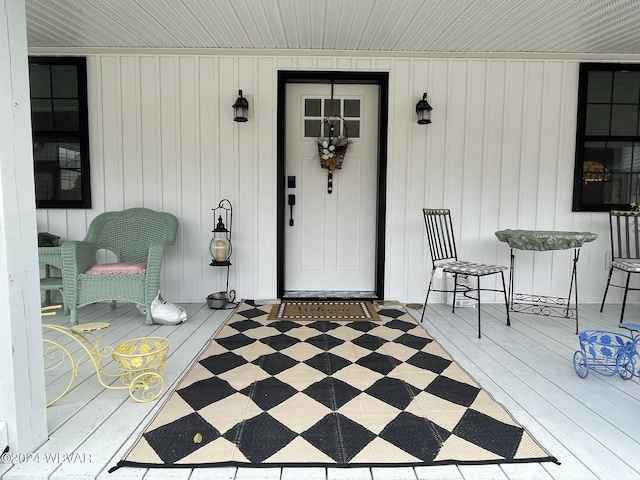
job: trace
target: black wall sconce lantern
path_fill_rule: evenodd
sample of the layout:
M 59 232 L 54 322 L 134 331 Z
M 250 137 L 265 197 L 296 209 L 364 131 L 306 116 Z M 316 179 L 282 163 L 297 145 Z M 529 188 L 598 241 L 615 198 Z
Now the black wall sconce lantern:
M 243 97 L 242 90 L 239 90 L 238 98 L 233 106 L 234 112 L 234 121 L 239 122 L 247 122 L 248 118 L 248 113 L 249 105 L 247 99 Z
M 427 93 L 424 93 L 422 99 L 417 102 L 416 106 L 416 110 L 418 118 L 417 124 L 426 125 L 432 123 L 431 118 L 431 113 L 433 109 L 430 105 L 427 100 Z

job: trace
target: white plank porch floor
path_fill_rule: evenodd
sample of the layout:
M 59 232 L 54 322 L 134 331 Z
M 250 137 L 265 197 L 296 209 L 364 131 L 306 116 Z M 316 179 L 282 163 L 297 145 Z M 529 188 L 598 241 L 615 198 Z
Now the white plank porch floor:
M 640 472 L 640 383 L 591 373 L 586 379 L 579 379 L 573 371 L 572 356 L 578 345 L 573 321 L 514 313 L 510 329 L 504 325 L 505 313 L 499 305 L 483 305 L 483 338 L 477 339 L 475 309 L 458 309 L 455 315 L 443 304 L 429 305 L 424 327 L 453 357 L 560 461 L 561 465 L 550 463 L 473 466 L 440 466 L 409 468 L 283 468 L 121 469 L 108 473 L 134 441 L 163 399 L 142 405 L 133 401 L 126 390 L 105 389 L 98 383 L 92 366 L 84 362 L 72 389 L 61 401 L 48 409 L 49 440 L 36 451 L 40 461 L 15 465 L 0 464 L 0 479 L 5 480 L 56 479 L 145 480 L 163 479 L 214 480 L 292 480 L 296 479 L 325 480 L 419 480 L 488 479 L 503 480 L 638 479 Z M 103 321 L 112 323 L 101 345 L 113 345 L 123 339 L 152 335 L 169 337 L 171 345 L 165 378 L 165 396 L 169 393 L 182 375 L 231 312 L 210 309 L 204 303 L 185 305 L 190 319 L 178 327 L 145 325 L 143 316 L 131 305 L 121 304 L 114 311 L 106 304 L 97 304 L 80 309 L 80 322 Z M 602 315 L 596 305 L 580 305 L 580 329 L 618 330 L 619 305 L 608 305 Z M 629 321 L 640 316 L 640 305 L 630 305 L 626 317 Z M 44 323 L 64 324 L 69 317 L 60 316 L 43 318 Z M 418 319 L 421 312 L 409 309 Z

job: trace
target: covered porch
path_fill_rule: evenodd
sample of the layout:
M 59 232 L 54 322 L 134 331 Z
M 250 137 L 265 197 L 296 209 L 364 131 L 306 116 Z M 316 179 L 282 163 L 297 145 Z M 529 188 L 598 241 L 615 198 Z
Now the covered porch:
M 172 342 L 165 377 L 165 389 L 162 397 L 150 403 L 135 403 L 125 390 L 109 390 L 100 386 L 90 364 L 82 364 L 72 390 L 57 403 L 47 409 L 49 440 L 35 451 L 31 462 L 0 466 L 0 477 L 4 480 L 83 478 L 88 479 L 153 479 L 157 478 L 204 479 L 360 479 L 364 480 L 473 479 L 535 479 L 636 478 L 640 473 L 640 462 L 636 454 L 640 445 L 636 434 L 640 426 L 640 386 L 637 379 L 626 381 L 617 376 L 605 377 L 592 372 L 586 379 L 579 379 L 572 367 L 573 352 L 579 348 L 573 320 L 518 313 L 512 314 L 512 327 L 504 325 L 504 312 L 499 304 L 483 306 L 483 338 L 477 339 L 475 308 L 458 308 L 454 315 L 445 304 L 429 304 L 424 327 L 468 373 L 514 416 L 561 464 L 546 463 L 385 468 L 253 468 L 147 469 L 125 467 L 107 473 L 121 458 L 211 338 L 231 314 L 233 310 L 212 310 L 204 303 L 184 304 L 190 319 L 179 326 L 144 325 L 144 318 L 133 305 L 122 304 L 112 311 L 107 304 L 95 304 L 80 310 L 80 322 L 109 322 L 111 326 L 103 340 L 103 345 L 113 344 L 123 339 L 149 335 L 165 336 Z M 608 305 L 603 314 L 595 304 L 580 305 L 580 329 L 599 329 L 617 331 L 617 304 Z M 42 321 L 65 325 L 69 317 L 58 315 Z M 634 304 L 628 314 L 631 319 L 640 312 Z M 413 317 L 419 320 L 421 312 L 408 308 Z
M 131 304 L 111 312 L 105 304 L 84 308 L 79 322 L 109 321 L 111 340 L 163 332 L 173 343 L 167 376 L 167 392 L 226 318 L 208 309 L 203 299 L 223 283 L 224 278 L 208 266 L 212 208 L 222 198 L 230 198 L 239 212 L 232 284 L 244 298 L 272 298 L 276 295 L 277 217 L 284 190 L 277 185 L 277 74 L 282 71 L 322 72 L 326 71 L 381 72 L 389 75 L 388 154 L 385 298 L 408 302 L 422 299 L 426 284 L 427 254 L 420 208 L 441 205 L 455 209 L 465 256 L 504 264 L 508 252 L 493 236 L 499 228 L 569 229 L 599 233 L 599 240 L 585 250 L 581 264 L 581 300 L 597 303 L 605 283 L 608 229 L 604 212 L 571 212 L 579 64 L 584 61 L 637 62 L 636 6 L 627 0 L 619 9 L 606 0 L 573 2 L 587 11 L 580 28 L 598 33 L 596 26 L 609 25 L 608 41 L 589 35 L 576 39 L 574 10 L 548 11 L 563 34 L 556 44 L 540 47 L 542 17 L 530 24 L 536 2 L 520 0 L 515 18 L 527 25 L 526 32 L 517 25 L 510 30 L 519 40 L 497 40 L 489 34 L 508 31 L 492 25 L 505 17 L 488 15 L 486 4 L 477 1 L 467 21 L 457 21 L 446 2 L 440 3 L 441 32 L 431 38 L 449 38 L 450 44 L 418 46 L 399 20 L 385 38 L 369 33 L 381 30 L 343 18 L 357 29 L 350 42 L 331 14 L 320 14 L 331 28 L 315 30 L 307 28 L 318 13 L 313 2 L 302 2 L 305 20 L 293 44 L 277 16 L 261 2 L 260 14 L 275 21 L 273 33 L 249 29 L 252 37 L 232 42 L 184 42 L 181 33 L 202 27 L 198 14 L 165 10 L 177 42 L 159 39 L 138 42 L 141 22 L 135 13 L 121 18 L 131 36 L 129 41 L 104 43 L 103 30 L 114 16 L 92 7 L 116 8 L 112 2 L 54 2 L 3 0 L 1 29 L 4 33 L 0 52 L 1 130 L 0 172 L 3 218 L 0 236 L 3 247 L 0 358 L 5 368 L 0 375 L 0 440 L 7 431 L 12 452 L 52 453 L 51 461 L 0 467 L 3 478 L 207 478 L 410 478 L 634 478 L 637 474 L 637 383 L 591 375 L 585 380 L 577 379 L 570 362 L 578 343 L 572 326 L 558 320 L 517 314 L 508 330 L 497 307 L 487 304 L 481 341 L 476 338 L 475 313 L 463 309 L 452 316 L 444 305 L 434 305 L 425 326 L 462 366 L 516 416 L 563 464 L 347 470 L 281 470 L 109 471 L 162 400 L 138 406 L 122 391 L 103 390 L 87 367 L 63 403 L 46 411 L 43 404 L 36 231 L 51 231 L 65 240 L 82 239 L 91 220 L 101 212 L 143 205 L 176 213 L 181 223 L 179 243 L 166 257 L 163 282 L 164 297 L 188 307 L 190 321 L 179 327 L 143 326 Z M 92 209 L 34 209 L 27 56 L 86 56 L 91 138 Z M 527 287 L 552 293 L 567 291 L 567 261 L 546 256 L 526 266 Z M 241 20 L 250 8 L 248 2 L 217 2 L 224 9 L 208 32 L 244 32 Z M 601 315 L 593 304 L 581 309 L 581 328 L 617 328 L 612 306 Z M 393 18 L 399 3 L 379 2 L 371 14 L 368 2 L 347 2 L 372 21 Z M 242 87 L 252 103 L 249 121 L 241 128 L 232 121 L 230 107 Z M 415 103 L 428 91 L 437 115 L 428 129 L 415 123 Z M 428 3 L 410 2 L 402 13 L 421 27 Z M 44 18 L 56 41 L 24 27 Z M 295 24 L 291 3 L 283 0 L 279 13 Z M 492 21 L 469 31 L 475 13 Z M 80 4 L 91 7 L 91 13 L 73 13 Z

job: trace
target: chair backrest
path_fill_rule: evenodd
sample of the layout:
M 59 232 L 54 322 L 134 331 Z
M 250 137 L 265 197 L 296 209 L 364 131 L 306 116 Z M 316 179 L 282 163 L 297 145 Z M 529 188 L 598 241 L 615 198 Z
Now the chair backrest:
M 433 265 L 436 266 L 437 262 L 445 260 L 457 260 L 457 253 L 451 217 L 449 209 L 425 209 L 423 211 L 427 236 Z
M 178 220 L 174 215 L 164 212 L 158 212 L 145 208 L 132 208 L 116 212 L 106 212 L 99 215 L 91 222 L 85 240 L 93 243 L 118 255 L 120 262 L 146 262 L 150 245 L 160 243 L 168 246 L 175 242 L 178 228 Z
M 610 233 L 612 253 L 613 259 L 640 259 L 640 244 L 639 231 L 640 221 L 639 223 L 640 212 L 620 211 L 610 211 Z

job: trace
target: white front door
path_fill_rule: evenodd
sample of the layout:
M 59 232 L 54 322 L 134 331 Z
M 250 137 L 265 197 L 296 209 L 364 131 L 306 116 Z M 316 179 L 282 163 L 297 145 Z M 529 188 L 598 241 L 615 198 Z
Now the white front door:
M 333 112 L 331 112 L 331 84 L 301 84 L 289 83 L 286 87 L 286 161 L 285 269 L 284 288 L 286 296 L 313 292 L 320 294 L 335 292 L 367 292 L 373 294 L 376 289 L 376 278 L 378 151 L 378 85 L 333 85 Z M 329 170 L 322 169 L 316 141 L 320 125 L 328 129 L 327 123 L 320 122 L 332 113 L 339 117 L 335 125 L 335 136 L 343 132 L 346 124 L 348 136 L 351 142 L 341 168 L 333 173 L 331 188 L 329 188 Z M 290 195 L 295 195 L 295 205 L 289 206 Z

